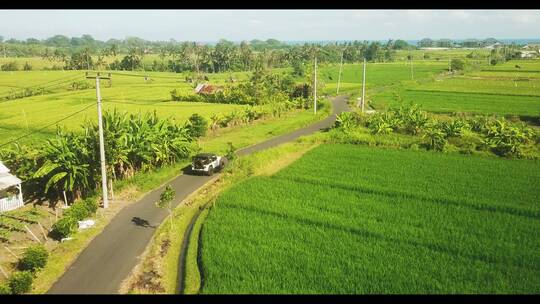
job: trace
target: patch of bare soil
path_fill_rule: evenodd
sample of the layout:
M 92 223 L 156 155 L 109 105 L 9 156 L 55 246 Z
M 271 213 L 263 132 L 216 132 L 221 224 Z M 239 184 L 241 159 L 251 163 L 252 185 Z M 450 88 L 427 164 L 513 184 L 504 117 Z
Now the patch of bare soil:
M 163 257 L 165 256 L 167 252 L 171 245 L 171 241 L 168 239 L 166 239 L 162 241 L 161 245 L 160 256 Z
M 155 293 L 164 292 L 165 290 L 161 285 L 159 282 L 161 277 L 161 276 L 158 272 L 154 270 L 149 270 L 151 271 L 146 271 L 142 273 L 134 283 L 133 286 L 134 288 L 139 289 L 146 290 Z

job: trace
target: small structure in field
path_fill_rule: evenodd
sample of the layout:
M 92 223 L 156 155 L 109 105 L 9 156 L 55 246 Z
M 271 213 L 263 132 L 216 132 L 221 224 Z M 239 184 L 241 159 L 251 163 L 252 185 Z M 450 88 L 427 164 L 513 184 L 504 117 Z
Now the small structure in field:
M 195 89 L 195 93 L 200 94 L 212 94 L 223 90 L 223 87 L 204 83 L 205 84 L 198 84 L 196 88 Z
M 16 209 L 24 205 L 22 193 L 22 189 L 21 185 L 22 181 L 14 175 L 10 174 L 10 170 L 0 161 L 0 212 L 8 211 Z

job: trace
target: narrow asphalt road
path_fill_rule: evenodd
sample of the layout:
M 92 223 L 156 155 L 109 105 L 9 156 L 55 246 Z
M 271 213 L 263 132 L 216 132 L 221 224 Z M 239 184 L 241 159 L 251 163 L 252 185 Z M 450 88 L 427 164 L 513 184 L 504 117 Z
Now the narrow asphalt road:
M 163 190 L 163 186 L 150 192 L 140 200 L 122 209 L 112 220 L 99 235 L 94 238 L 62 276 L 51 288 L 47 293 L 52 294 L 111 294 L 118 293 L 121 283 L 138 263 L 139 257 L 144 251 L 156 228 L 167 216 L 167 211 L 156 207 L 155 204 Z M 322 129 L 330 127 L 334 123 L 336 115 L 348 109 L 345 97 L 341 96 L 332 99 L 333 114 L 321 121 L 309 126 L 255 145 L 247 147 L 238 151 L 239 156 L 245 155 L 291 141 L 301 136 L 308 135 Z M 212 177 L 183 174 L 175 178 L 170 183 L 177 193 L 173 202 L 174 208 L 190 194 L 209 181 Z

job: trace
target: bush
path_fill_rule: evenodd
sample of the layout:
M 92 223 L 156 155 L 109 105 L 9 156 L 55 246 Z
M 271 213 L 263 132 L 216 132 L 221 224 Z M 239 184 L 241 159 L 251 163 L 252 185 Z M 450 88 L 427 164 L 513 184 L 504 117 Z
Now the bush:
M 76 219 L 70 216 L 64 216 L 53 225 L 53 232 L 58 235 L 59 238 L 64 238 L 69 236 L 76 229 L 78 224 Z
M 465 62 L 463 60 L 459 59 L 452 59 L 450 64 L 453 71 L 459 70 L 463 70 L 465 67 Z
M 189 117 L 187 126 L 186 126 L 188 130 L 188 134 L 193 138 L 198 138 L 203 136 L 206 134 L 208 127 L 208 122 L 205 118 L 200 115 L 196 113 Z
M 236 159 L 236 155 L 235 150 L 237 149 L 233 146 L 232 142 L 229 142 L 227 143 L 228 147 L 225 156 L 229 161 L 234 161 L 232 160 Z
M 24 71 L 28 71 L 32 70 L 32 66 L 27 62 L 25 62 L 23 69 Z
M 10 288 L 12 293 L 15 294 L 21 294 L 29 292 L 31 290 L 33 279 L 33 275 L 31 272 L 27 271 L 18 271 L 13 273 L 10 277 L 8 281 L 9 287 Z
M 427 145 L 428 149 L 442 151 L 444 151 L 447 143 L 446 136 L 445 132 L 442 130 L 442 126 L 438 123 L 429 123 L 424 130 L 423 138 L 428 140 Z
M 337 128 L 341 129 L 346 132 L 350 131 L 360 125 L 360 117 L 357 113 L 353 112 L 344 112 L 338 115 L 337 115 L 335 124 Z
M 45 247 L 41 245 L 35 245 L 37 246 L 32 246 L 26 249 L 23 256 L 19 262 L 19 270 L 26 270 L 34 272 L 39 269 L 43 268 L 46 264 L 48 259 L 49 254 Z
M 75 203 L 65 212 L 64 217 L 71 217 L 75 220 L 77 221 L 81 221 L 87 218 L 91 215 L 92 215 L 86 207 L 85 203 L 82 201 Z
M 19 70 L 19 66 L 17 62 L 13 61 L 4 64 L 0 66 L 0 69 L 3 71 L 17 71 Z
M 11 290 L 9 286 L 5 284 L 0 284 L 0 295 L 2 295 L 11 294 Z
M 500 156 L 507 156 L 511 155 L 521 157 L 524 146 L 534 142 L 536 135 L 534 131 L 524 125 L 518 126 L 513 126 L 503 119 L 501 120 L 496 120 L 489 124 L 488 125 L 485 131 L 485 137 L 484 142 L 494 153 Z
M 90 215 L 94 215 L 99 207 L 97 201 L 94 199 L 86 199 L 81 202 L 85 207 Z

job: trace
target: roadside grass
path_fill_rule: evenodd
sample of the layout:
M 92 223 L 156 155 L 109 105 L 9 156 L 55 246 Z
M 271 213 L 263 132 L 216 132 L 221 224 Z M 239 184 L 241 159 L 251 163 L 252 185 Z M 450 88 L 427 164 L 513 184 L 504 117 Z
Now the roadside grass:
M 241 182 L 222 192 L 213 205 L 202 229 L 202 262 L 204 282 L 201 293 L 482 293 L 536 293 L 540 285 L 537 252 L 540 245 L 535 233 L 539 228 L 540 162 L 525 160 L 511 160 L 418 151 L 411 151 L 337 144 L 324 144 L 310 151 L 290 166 L 274 175 L 254 177 Z

